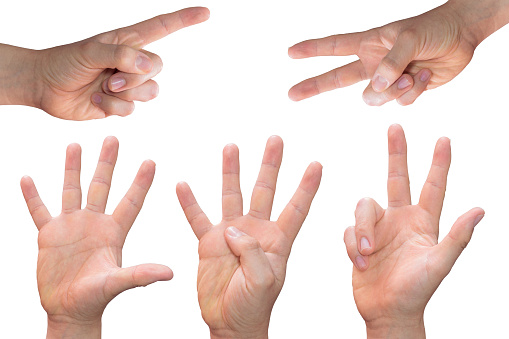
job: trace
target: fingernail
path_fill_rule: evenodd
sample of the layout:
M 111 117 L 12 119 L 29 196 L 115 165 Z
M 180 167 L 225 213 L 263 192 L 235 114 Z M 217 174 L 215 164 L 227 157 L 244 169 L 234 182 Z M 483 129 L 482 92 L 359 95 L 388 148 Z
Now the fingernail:
M 431 72 L 428 70 L 424 70 L 421 74 L 420 77 L 420 81 L 423 82 L 427 82 L 431 75 Z
M 232 226 L 227 228 L 227 235 L 231 237 L 232 238 L 237 238 L 246 234 L 242 232 L 236 228 Z
M 110 79 L 111 89 L 112 90 L 117 90 L 125 86 L 126 85 L 126 81 L 124 78 L 120 77 L 113 77 Z
M 477 216 L 475 220 L 474 221 L 474 227 L 483 219 L 484 215 L 484 214 Z
M 405 77 L 403 77 L 398 83 L 398 89 L 402 89 L 407 88 L 411 84 L 409 80 Z
M 355 259 L 357 268 L 360 269 L 364 269 L 368 266 L 367 265 L 363 257 L 361 256 L 357 256 Z
M 151 71 L 152 67 L 152 63 L 150 59 L 147 57 L 141 54 L 139 54 L 136 60 L 136 67 L 140 70 L 144 72 L 148 72 Z
M 374 79 L 372 85 L 373 89 L 378 92 L 381 92 L 385 90 L 388 86 L 388 82 L 386 79 L 379 75 L 377 75 Z
M 367 238 L 366 237 L 362 237 L 360 241 L 360 252 L 363 253 L 365 249 L 370 249 L 370 244 Z
M 92 98 L 92 101 L 96 104 L 100 104 L 102 101 L 102 97 L 98 94 L 93 94 L 91 100 Z

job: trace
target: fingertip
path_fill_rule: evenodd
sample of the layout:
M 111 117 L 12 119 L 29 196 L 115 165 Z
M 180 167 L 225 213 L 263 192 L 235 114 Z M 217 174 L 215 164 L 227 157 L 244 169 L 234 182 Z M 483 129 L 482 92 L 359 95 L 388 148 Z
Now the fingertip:
M 180 11 L 180 16 L 184 26 L 187 26 L 197 24 L 206 21 L 210 18 L 210 11 L 208 8 L 204 7 L 191 7 Z
M 298 88 L 300 87 L 298 83 L 297 85 L 295 85 L 288 91 L 288 95 L 289 99 L 295 102 L 301 101 L 303 98 Z
M 369 262 L 367 257 L 362 255 L 358 255 L 360 256 L 356 256 L 355 261 L 355 263 L 354 263 L 357 269 L 361 271 L 366 271 L 369 265 Z
M 226 145 L 223 150 L 223 155 L 226 156 L 234 156 L 239 153 L 239 150 L 237 145 L 233 143 L 230 143 Z
M 119 146 L 119 142 L 117 138 L 114 136 L 107 136 L 104 140 L 103 145 L 107 146 L 105 145 Z
M 25 187 L 31 183 L 33 183 L 33 179 L 29 176 L 28 175 L 24 175 L 20 180 L 20 185 L 22 188 Z

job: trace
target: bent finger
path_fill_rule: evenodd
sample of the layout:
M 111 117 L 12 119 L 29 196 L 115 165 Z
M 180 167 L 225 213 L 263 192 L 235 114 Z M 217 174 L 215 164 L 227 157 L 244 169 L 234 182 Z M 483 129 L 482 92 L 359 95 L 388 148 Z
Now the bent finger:
M 357 242 L 355 232 L 355 227 L 351 226 L 346 229 L 344 235 L 344 240 L 348 256 L 356 268 L 361 271 L 365 271 L 369 266 L 369 261 L 368 256 L 363 256 L 358 250 Z
M 414 83 L 413 79 L 409 74 L 404 74 L 392 85 L 387 89 L 380 93 L 374 91 L 371 83 L 368 85 L 363 94 L 363 98 L 364 102 L 370 106 L 380 106 L 386 103 L 398 98 L 407 92 L 411 90 Z
M 377 202 L 370 198 L 364 198 L 359 201 L 356 208 L 355 213 L 356 222 L 355 227 L 355 234 L 358 250 L 361 254 L 366 256 L 372 254 L 375 249 L 376 244 L 375 241 L 375 224 L 381 219 L 384 214 L 384 210 Z
M 108 116 L 112 115 L 125 116 L 130 115 L 134 110 L 135 106 L 132 101 L 126 101 L 118 98 L 114 96 L 103 93 L 98 92 L 91 95 L 91 99 L 92 103 L 98 108 L 104 112 Z
M 142 50 L 142 52 L 148 56 L 152 60 L 153 66 L 150 72 L 146 74 L 138 74 L 122 72 L 118 72 L 113 74 L 106 82 L 106 87 L 108 91 L 104 92 L 111 94 L 107 92 L 112 92 L 116 93 L 135 88 L 145 83 L 150 79 L 151 79 L 161 72 L 163 65 L 161 58 L 157 55 L 148 51 Z
M 413 78 L 414 80 L 414 84 L 412 88 L 408 91 L 401 95 L 397 100 L 398 103 L 403 106 L 409 105 L 414 103 L 417 98 L 425 91 L 429 82 L 431 78 L 431 71 L 427 69 L 423 69 L 416 74 Z
M 118 92 L 112 92 L 107 88 L 107 84 L 108 80 L 103 81 L 103 90 L 107 94 L 127 102 L 138 101 L 144 102 L 149 101 L 157 97 L 159 93 L 159 87 L 157 83 L 153 80 L 149 80 L 142 84 L 137 87 L 131 89 Z

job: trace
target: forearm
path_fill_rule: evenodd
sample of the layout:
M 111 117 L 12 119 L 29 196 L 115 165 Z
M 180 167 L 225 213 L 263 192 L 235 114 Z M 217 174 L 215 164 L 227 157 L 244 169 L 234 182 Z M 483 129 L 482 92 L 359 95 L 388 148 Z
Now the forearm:
M 85 323 L 81 323 L 75 322 L 71 320 L 52 320 L 48 319 L 47 339 L 101 339 L 101 322 L 100 320 L 93 322 Z
M 392 320 L 368 324 L 367 322 L 367 339 L 422 339 L 426 338 L 425 331 L 424 322 L 422 318 L 417 320 L 398 322 L 400 321 L 392 321 Z
M 37 55 L 37 51 L 16 47 L 8 45 L 0 44 L 0 105 L 23 105 L 37 107 L 39 103 L 37 98 L 40 97 L 40 87 L 38 83 L 36 72 Z
M 450 0 L 443 6 L 450 6 L 453 12 L 457 14 L 464 25 L 466 33 L 471 37 L 472 43 L 476 46 L 480 44 L 487 37 L 501 28 L 509 22 L 509 0 Z

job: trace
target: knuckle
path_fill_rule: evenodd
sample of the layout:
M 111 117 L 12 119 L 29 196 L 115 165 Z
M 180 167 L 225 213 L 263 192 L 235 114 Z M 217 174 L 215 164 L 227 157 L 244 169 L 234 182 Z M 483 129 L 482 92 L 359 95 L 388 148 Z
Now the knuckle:
M 128 66 L 130 63 L 129 59 L 130 59 L 132 54 L 130 48 L 124 45 L 117 45 L 114 51 L 114 52 L 113 56 L 116 63 L 122 66 Z
M 418 37 L 418 33 L 416 29 L 414 28 L 408 28 L 399 34 L 398 39 L 400 39 L 404 41 L 405 42 L 411 42 L 415 41 Z
M 381 66 L 391 73 L 396 73 L 399 68 L 399 66 L 398 62 L 394 57 L 389 54 L 383 58 L 381 62 Z

